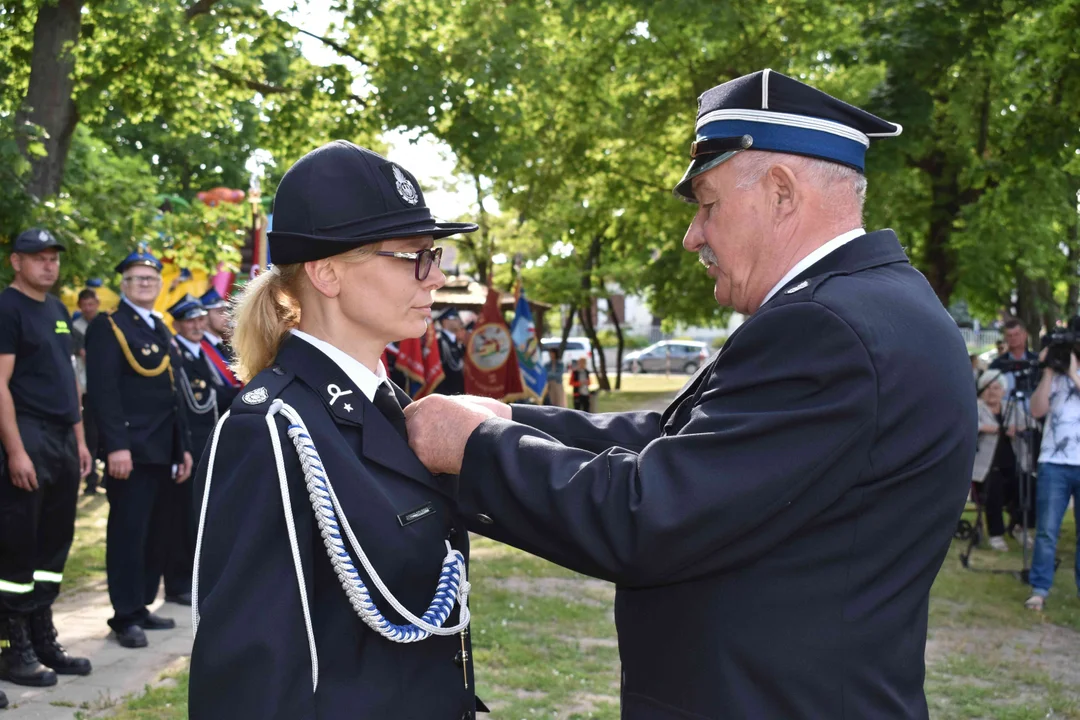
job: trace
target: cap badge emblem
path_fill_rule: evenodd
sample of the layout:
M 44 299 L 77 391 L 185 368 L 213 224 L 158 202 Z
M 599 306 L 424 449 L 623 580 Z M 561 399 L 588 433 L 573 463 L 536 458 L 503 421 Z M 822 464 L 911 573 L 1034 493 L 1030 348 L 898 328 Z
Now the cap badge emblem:
M 44 243 L 49 240 L 49 236 L 47 232 L 41 231 L 37 238 L 39 242 Z
M 414 206 L 418 201 L 419 197 L 416 189 L 412 182 L 404 175 L 400 168 L 393 166 L 393 171 L 396 189 L 402 199 L 407 203 Z
M 263 387 L 260 387 L 247 392 L 241 397 L 243 402 L 250 405 L 256 405 L 264 403 L 269 397 L 267 390 Z

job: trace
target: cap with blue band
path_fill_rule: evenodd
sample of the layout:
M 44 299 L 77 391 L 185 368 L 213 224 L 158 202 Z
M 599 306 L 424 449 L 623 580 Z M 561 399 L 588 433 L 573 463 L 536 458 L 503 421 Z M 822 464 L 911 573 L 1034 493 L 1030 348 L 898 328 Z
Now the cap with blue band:
M 726 82 L 700 95 L 695 140 L 691 146 L 691 165 L 673 191 L 677 196 L 695 203 L 691 182 L 693 178 L 717 166 L 745 149 L 795 154 L 836 162 L 863 173 L 865 166 L 865 154 L 873 138 L 900 135 L 902 128 L 783 74 L 767 69 Z

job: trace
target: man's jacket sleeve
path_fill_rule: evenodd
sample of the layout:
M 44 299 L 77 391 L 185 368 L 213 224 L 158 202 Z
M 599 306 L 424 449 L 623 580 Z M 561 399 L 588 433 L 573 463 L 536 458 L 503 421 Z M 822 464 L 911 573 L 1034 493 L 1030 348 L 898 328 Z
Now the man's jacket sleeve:
M 686 424 L 675 433 L 653 439 L 640 449 L 632 447 L 644 435 L 630 431 L 624 447 L 617 443 L 603 450 L 568 446 L 559 439 L 580 435 L 578 418 L 556 413 L 546 431 L 498 418 L 486 421 L 470 436 L 460 477 L 460 508 L 474 530 L 581 572 L 632 587 L 682 581 L 724 570 L 770 550 L 869 475 L 869 450 L 875 431 L 877 378 L 869 356 L 858 336 L 844 320 L 816 302 L 799 302 L 765 310 L 751 319 L 718 359 Z

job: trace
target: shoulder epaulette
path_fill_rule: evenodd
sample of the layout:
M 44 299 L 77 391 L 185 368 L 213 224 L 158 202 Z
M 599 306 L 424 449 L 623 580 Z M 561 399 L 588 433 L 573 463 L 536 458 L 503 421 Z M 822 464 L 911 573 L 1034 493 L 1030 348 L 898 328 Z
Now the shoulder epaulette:
M 294 373 L 276 364 L 259 373 L 247 383 L 234 400 L 230 409 L 232 413 L 250 413 L 265 414 L 273 401 L 295 377 Z

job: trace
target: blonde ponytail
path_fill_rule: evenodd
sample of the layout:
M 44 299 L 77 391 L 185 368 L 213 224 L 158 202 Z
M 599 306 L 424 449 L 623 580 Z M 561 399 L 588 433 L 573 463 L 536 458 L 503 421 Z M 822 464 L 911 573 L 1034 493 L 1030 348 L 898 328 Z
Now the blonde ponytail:
M 232 347 L 235 354 L 232 370 L 241 382 L 247 383 L 257 374 L 271 365 L 283 340 L 292 328 L 297 327 L 300 319 L 299 288 L 300 279 L 304 276 L 302 263 L 286 265 L 272 265 L 270 269 L 258 275 L 246 285 L 232 303 L 231 314 L 233 322 Z

